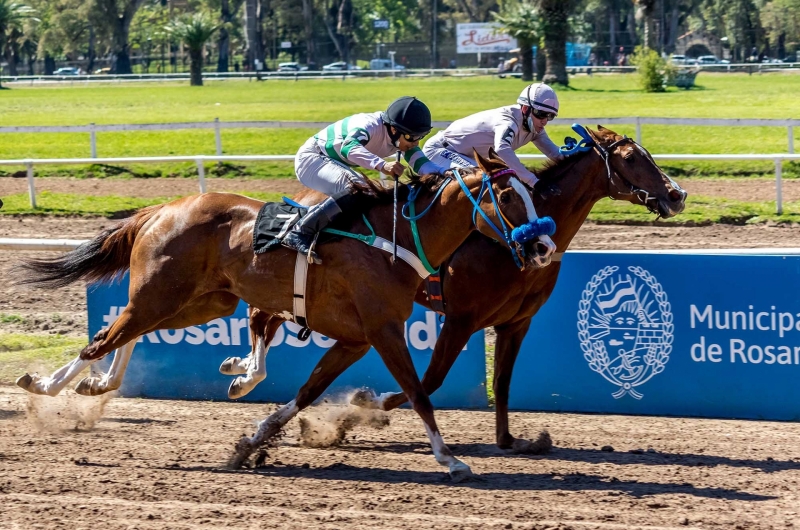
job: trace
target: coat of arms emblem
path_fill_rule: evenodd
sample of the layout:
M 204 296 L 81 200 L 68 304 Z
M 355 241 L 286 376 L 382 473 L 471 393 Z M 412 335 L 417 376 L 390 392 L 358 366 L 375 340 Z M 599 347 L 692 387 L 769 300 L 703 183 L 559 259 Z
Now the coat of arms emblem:
M 611 395 L 618 399 L 628 394 L 638 400 L 644 396 L 636 389 L 664 370 L 672 349 L 674 327 L 670 304 L 664 291 L 653 275 L 640 267 L 629 265 L 627 273 L 618 273 L 619 266 L 607 266 L 593 276 L 582 293 L 578 314 L 578 335 L 585 360 L 591 369 L 620 388 Z

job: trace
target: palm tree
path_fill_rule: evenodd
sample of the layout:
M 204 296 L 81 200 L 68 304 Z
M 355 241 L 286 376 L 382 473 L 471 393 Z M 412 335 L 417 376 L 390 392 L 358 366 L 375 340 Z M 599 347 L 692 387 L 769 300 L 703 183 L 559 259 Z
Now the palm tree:
M 566 67 L 566 41 L 570 32 L 569 17 L 577 4 L 577 0 L 538 0 L 542 24 L 542 29 L 546 59 L 546 70 L 543 80 L 547 84 L 556 83 L 565 85 L 569 83 Z
M 541 23 L 535 6 L 530 3 L 524 2 L 515 5 L 500 14 L 492 13 L 504 31 L 511 36 L 517 39 L 522 61 L 522 80 L 528 82 L 533 81 L 533 61 L 532 46 L 539 43 L 540 37 L 540 27 Z
M 7 46 L 7 33 L 12 29 L 21 27 L 21 22 L 26 19 L 33 17 L 34 10 L 29 6 L 19 3 L 14 0 L 0 0 L 0 56 L 5 54 L 11 70 L 15 70 L 14 58 L 10 52 L 10 50 Z
M 190 59 L 190 86 L 202 86 L 203 49 L 205 45 L 219 28 L 209 16 L 203 13 L 196 13 L 181 17 L 173 21 L 166 29 L 184 43 L 189 49 Z

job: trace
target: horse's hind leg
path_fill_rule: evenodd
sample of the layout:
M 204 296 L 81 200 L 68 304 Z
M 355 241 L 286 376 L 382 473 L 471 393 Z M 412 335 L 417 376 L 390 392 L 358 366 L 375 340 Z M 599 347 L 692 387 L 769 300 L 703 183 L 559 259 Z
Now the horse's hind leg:
M 389 370 L 409 400 L 413 408 L 419 415 L 424 423 L 436 461 L 440 464 L 448 467 L 451 478 L 455 483 L 472 476 L 470 468 L 463 462 L 454 457 L 451 451 L 444 443 L 435 420 L 432 404 L 417 375 L 409 352 L 405 343 L 402 324 L 398 325 L 383 325 L 379 330 L 367 333 L 367 337 L 378 352 Z
M 159 323 L 158 329 L 179 329 L 204 323 L 216 318 L 233 314 L 239 299 L 234 295 L 226 292 L 219 291 L 206 294 L 192 301 L 175 315 Z M 95 375 L 83 378 L 75 387 L 76 393 L 89 396 L 99 395 L 120 388 L 126 370 L 138 337 L 114 352 L 114 359 L 108 373 Z
M 280 326 L 285 320 L 280 317 L 269 315 L 255 309 L 251 314 L 251 329 L 253 337 L 254 351 L 252 360 L 249 364 L 246 376 L 239 376 L 230 385 L 227 396 L 231 399 L 236 399 L 247 395 L 255 386 L 266 378 L 266 356 L 275 334 Z
M 295 398 L 260 423 L 256 433 L 250 438 L 244 437 L 238 442 L 235 453 L 230 462 L 230 467 L 239 468 L 256 449 L 280 432 L 284 425 L 302 410 L 313 403 L 341 373 L 366 354 L 370 346 L 364 343 L 344 343 L 339 341 L 326 352 L 317 364 L 308 380 L 301 388 Z
M 43 377 L 36 373 L 31 375 L 27 373 L 16 380 L 16 385 L 31 393 L 43 395 L 56 396 L 73 379 L 83 370 L 96 361 L 83 360 L 78 356 L 71 361 L 57 370 L 50 377 Z

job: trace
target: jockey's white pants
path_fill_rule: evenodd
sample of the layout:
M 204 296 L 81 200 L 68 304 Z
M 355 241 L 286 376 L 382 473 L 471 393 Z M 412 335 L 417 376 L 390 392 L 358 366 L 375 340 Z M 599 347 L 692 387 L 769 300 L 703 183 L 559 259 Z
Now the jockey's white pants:
M 312 136 L 299 150 L 295 158 L 295 172 L 300 182 L 307 187 L 334 197 L 344 192 L 352 192 L 353 181 L 364 182 L 364 177 L 351 168 L 323 154 L 316 144 L 316 140 Z
M 425 156 L 434 163 L 450 169 L 455 168 L 466 168 L 477 167 L 477 163 L 473 158 L 457 152 L 446 147 L 442 131 L 440 131 L 427 140 L 422 149 Z

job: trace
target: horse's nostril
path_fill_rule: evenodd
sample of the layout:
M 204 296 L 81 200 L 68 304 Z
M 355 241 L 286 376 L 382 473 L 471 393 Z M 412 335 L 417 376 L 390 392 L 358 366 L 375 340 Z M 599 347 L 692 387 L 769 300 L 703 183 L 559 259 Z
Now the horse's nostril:
M 676 189 L 674 189 L 669 192 L 669 197 L 671 201 L 676 202 L 681 201 L 685 197 L 685 193 L 680 191 Z

